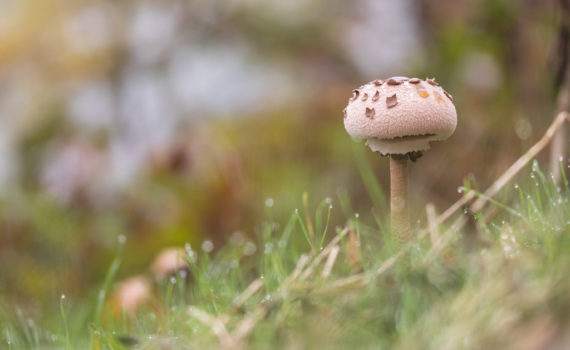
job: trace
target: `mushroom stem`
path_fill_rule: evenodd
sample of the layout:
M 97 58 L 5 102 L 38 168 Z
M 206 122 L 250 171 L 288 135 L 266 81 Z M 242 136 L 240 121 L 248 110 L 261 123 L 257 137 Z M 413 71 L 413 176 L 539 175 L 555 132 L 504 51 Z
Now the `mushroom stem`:
M 390 158 L 391 196 L 390 200 L 391 214 L 391 224 L 392 232 L 397 241 L 397 244 L 402 245 L 411 239 L 408 200 L 408 158 L 406 155 L 392 154 Z

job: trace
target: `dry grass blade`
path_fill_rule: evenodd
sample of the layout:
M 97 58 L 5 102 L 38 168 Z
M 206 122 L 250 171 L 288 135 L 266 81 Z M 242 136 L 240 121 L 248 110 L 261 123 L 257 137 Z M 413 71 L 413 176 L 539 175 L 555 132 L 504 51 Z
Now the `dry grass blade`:
M 257 278 L 234 300 L 233 305 L 235 307 L 240 307 L 252 296 L 264 286 L 263 282 L 264 281 L 259 278 Z
M 311 296 L 316 297 L 336 295 L 360 289 L 364 287 L 368 284 L 369 280 L 366 275 L 362 274 L 357 274 L 341 279 L 336 280 L 329 283 L 311 291 L 310 294 Z
M 296 280 L 303 271 L 306 266 L 309 262 L 310 260 L 310 256 L 305 254 L 301 255 L 301 256 L 297 262 L 296 267 L 295 269 L 287 279 L 285 283 L 287 284 L 288 283 L 293 280 Z
M 238 344 L 242 343 L 245 338 L 252 332 L 256 325 L 267 313 L 266 308 L 260 307 L 255 310 L 255 311 L 251 313 L 245 318 L 238 323 L 235 329 L 234 333 L 234 337 L 233 337 Z
M 338 256 L 338 254 L 340 250 L 339 246 L 334 246 L 331 250 L 326 261 L 321 274 L 322 278 L 325 279 L 329 276 L 335 263 Z
M 424 263 L 429 261 L 436 256 L 440 254 L 447 245 L 452 239 L 456 232 L 459 228 L 463 227 L 468 220 L 465 216 L 459 216 L 453 223 L 450 228 L 445 231 L 444 234 L 439 237 L 428 252 L 424 258 Z
M 362 267 L 359 244 L 356 234 L 353 229 L 349 231 L 348 241 L 346 245 L 346 249 L 349 263 L 353 272 L 359 271 Z
M 374 275 L 376 277 L 380 276 L 382 274 L 393 266 L 394 266 L 398 259 L 404 255 L 415 243 L 415 242 L 420 240 L 422 237 L 418 236 L 418 238 L 408 244 L 402 249 L 385 261 L 376 271 Z
M 426 206 L 426 215 L 431 244 L 434 245 L 437 240 L 439 235 L 438 228 L 437 220 L 436 211 L 435 207 L 433 203 L 428 203 Z
M 333 247 L 337 246 L 341 239 L 348 234 L 350 230 L 349 228 L 346 228 L 338 234 L 327 246 L 317 257 L 315 257 L 307 269 L 300 275 L 300 280 L 304 280 L 310 276 L 314 272 L 315 268 L 319 265 L 330 252 Z
M 368 284 L 371 279 L 378 277 L 393 267 L 396 263 L 414 244 L 425 236 L 425 233 L 424 236 L 419 236 L 413 241 L 409 243 L 399 251 L 388 259 L 370 276 L 364 273 L 357 274 L 331 282 L 315 290 L 310 294 L 314 295 L 329 295 L 338 294 L 346 291 L 350 291 L 364 287 Z
M 188 312 L 190 316 L 195 318 L 205 325 L 211 328 L 212 331 L 217 337 L 221 346 L 225 348 L 236 348 L 236 342 L 229 333 L 226 328 L 225 323 L 221 319 L 217 318 L 202 310 L 193 306 L 188 307 Z

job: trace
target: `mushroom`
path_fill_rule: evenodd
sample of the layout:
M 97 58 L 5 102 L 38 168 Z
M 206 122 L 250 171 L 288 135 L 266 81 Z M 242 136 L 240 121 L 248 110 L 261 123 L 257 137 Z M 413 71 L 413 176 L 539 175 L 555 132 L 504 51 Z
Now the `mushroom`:
M 414 161 L 421 156 L 422 152 L 430 149 L 429 142 L 445 140 L 454 133 L 457 122 L 457 116 L 451 95 L 447 92 L 432 79 L 421 80 L 417 78 L 394 77 L 384 80 L 376 80 L 366 84 L 355 90 L 344 112 L 344 125 L 348 133 L 355 139 L 365 139 L 367 144 L 372 150 L 390 158 L 391 194 L 390 199 L 392 232 L 401 244 L 411 239 L 408 203 L 408 159 Z M 378 96 L 378 98 L 363 100 L 353 96 Z
M 121 282 L 118 286 L 113 298 L 114 304 L 114 312 L 119 315 L 123 312 L 131 316 L 134 316 L 141 306 L 149 302 L 151 297 L 151 282 L 144 276 L 140 275 L 131 277 Z
M 171 277 L 177 273 L 182 273 L 185 277 L 189 271 L 189 266 L 185 259 L 186 255 L 186 251 L 183 248 L 172 247 L 166 248 L 159 252 L 152 264 L 150 268 L 157 280 L 161 280 L 167 277 Z

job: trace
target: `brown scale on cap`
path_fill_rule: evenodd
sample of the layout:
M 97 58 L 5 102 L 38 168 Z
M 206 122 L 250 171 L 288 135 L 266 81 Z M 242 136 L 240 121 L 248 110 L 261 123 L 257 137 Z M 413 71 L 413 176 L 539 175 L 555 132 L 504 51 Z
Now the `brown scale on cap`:
M 364 93 L 361 100 L 364 102 L 368 99 L 368 94 L 366 93 Z
M 389 96 L 386 98 L 386 102 L 387 108 L 391 108 L 395 107 L 398 103 L 397 97 L 396 94 L 391 95 L 393 96 Z
M 417 84 L 421 82 L 421 80 L 417 78 L 413 78 L 409 80 L 409 83 L 413 84 Z
M 374 108 L 370 108 L 366 107 L 365 114 L 367 118 L 373 119 L 373 118 L 375 114 L 375 110 Z
M 435 86 L 439 86 L 439 85 L 435 80 L 434 78 L 428 79 L 430 78 L 426 78 L 426 82 L 430 84 L 431 85 Z
M 361 92 L 357 89 L 354 89 L 352 92 L 353 94 L 349 101 L 351 102 L 355 101 L 358 97 L 360 93 Z
M 379 91 L 376 91 L 376 92 L 373 96 L 371 100 L 373 102 L 375 102 L 379 100 L 380 96 L 380 95 Z
M 388 85 L 398 85 L 402 84 L 402 83 L 407 80 L 402 79 L 390 78 L 387 82 Z
M 382 80 L 376 80 L 373 82 L 375 86 L 380 86 L 385 82 Z
M 453 101 L 453 96 L 449 93 L 447 91 L 443 90 L 444 95 L 450 99 L 450 101 L 454 102 Z
M 345 107 L 343 110 L 343 119 L 346 119 L 347 117 L 347 110 Z

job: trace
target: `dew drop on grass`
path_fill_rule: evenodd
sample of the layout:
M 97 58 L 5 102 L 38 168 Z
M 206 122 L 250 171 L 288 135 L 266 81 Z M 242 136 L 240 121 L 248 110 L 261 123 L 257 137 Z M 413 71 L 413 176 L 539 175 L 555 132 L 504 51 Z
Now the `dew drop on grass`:
M 240 231 L 236 231 L 232 233 L 230 237 L 230 243 L 235 246 L 240 246 L 244 244 L 245 242 L 245 235 Z
M 517 185 L 516 183 L 514 186 L 515 189 L 518 189 L 519 187 L 518 183 Z
M 535 179 L 535 174 L 533 173 L 531 173 L 530 176 L 531 179 Z
M 175 277 L 171 277 L 170 279 L 170 283 L 172 284 L 176 284 L 177 282 L 176 278 Z
M 332 203 L 332 199 L 330 197 L 326 197 L 325 202 L 325 203 L 330 204 Z
M 186 243 L 185 246 L 185 250 L 188 257 L 189 258 L 193 260 L 195 258 L 195 254 L 191 247 L 190 243 Z
M 559 162 L 563 162 L 563 157 L 561 154 L 559 157 Z
M 463 188 L 459 187 L 457 190 L 457 192 L 461 194 L 462 192 L 463 194 Z
M 119 234 L 117 240 L 119 245 L 123 246 L 126 242 L 126 236 L 123 234 Z
M 329 209 L 333 209 L 333 206 L 331 205 L 329 205 Z
M 61 300 L 65 300 L 66 297 L 65 294 L 61 294 Z
M 254 242 L 247 242 L 244 246 L 243 252 L 246 256 L 250 256 L 256 253 L 257 248 Z
M 299 212 L 298 208 L 295 208 L 294 213 L 296 214 L 300 213 Z
M 355 213 L 355 218 L 359 218 L 359 213 Z
M 203 242 L 201 247 L 202 249 L 205 253 L 209 253 L 213 251 L 214 247 L 214 245 L 212 241 L 207 240 Z
M 267 198 L 265 201 L 265 206 L 269 208 L 274 206 L 274 200 L 271 198 Z

